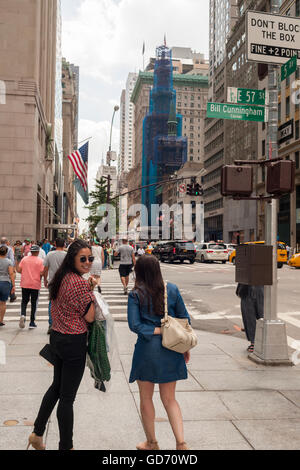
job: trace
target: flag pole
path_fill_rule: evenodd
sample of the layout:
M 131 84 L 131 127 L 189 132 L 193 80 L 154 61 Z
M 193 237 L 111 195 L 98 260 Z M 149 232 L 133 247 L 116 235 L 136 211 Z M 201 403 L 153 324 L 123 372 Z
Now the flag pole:
M 145 40 L 143 43 L 142 55 L 143 57 L 143 73 L 145 69 L 144 59 L 145 53 Z

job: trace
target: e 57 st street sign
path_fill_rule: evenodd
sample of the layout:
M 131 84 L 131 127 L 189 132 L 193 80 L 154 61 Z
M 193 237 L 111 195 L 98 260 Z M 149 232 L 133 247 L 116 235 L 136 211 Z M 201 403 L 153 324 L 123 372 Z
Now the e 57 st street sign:
M 241 105 L 236 105 L 220 103 L 207 103 L 207 118 L 230 119 L 235 120 L 250 121 L 263 122 L 267 122 L 268 118 L 268 113 L 266 108 L 261 106 Z
M 284 64 L 295 55 L 297 56 L 298 67 L 300 64 L 300 23 L 299 18 L 271 14 L 259 11 L 248 11 L 246 23 L 247 27 L 246 35 L 247 47 L 247 59 L 251 61 L 275 64 Z
M 228 87 L 227 92 L 227 101 L 230 103 L 240 104 L 259 105 L 263 106 L 268 104 L 268 93 L 264 90 L 247 89 L 243 88 Z

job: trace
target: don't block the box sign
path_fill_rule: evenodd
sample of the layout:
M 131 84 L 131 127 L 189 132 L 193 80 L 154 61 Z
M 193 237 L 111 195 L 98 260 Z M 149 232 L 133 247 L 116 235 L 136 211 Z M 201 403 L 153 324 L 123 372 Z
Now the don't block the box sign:
M 246 23 L 247 59 L 253 61 L 274 64 L 284 64 L 295 55 L 297 56 L 297 65 L 300 66 L 300 23 L 299 18 L 271 14 L 259 11 L 248 11 Z

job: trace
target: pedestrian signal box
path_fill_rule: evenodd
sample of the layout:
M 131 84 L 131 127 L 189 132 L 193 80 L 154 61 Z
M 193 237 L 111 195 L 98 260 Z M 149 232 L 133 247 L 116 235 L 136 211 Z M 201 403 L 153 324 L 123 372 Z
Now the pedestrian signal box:
M 282 160 L 267 166 L 267 191 L 269 194 L 280 195 L 290 193 L 294 191 L 295 187 L 295 162 L 290 160 Z
M 223 196 L 250 197 L 253 191 L 253 171 L 251 166 L 233 166 L 227 165 L 222 168 L 221 179 L 221 193 Z
M 272 269 L 273 263 L 273 247 L 266 245 L 258 245 L 245 244 L 237 246 L 236 252 L 236 282 L 248 285 L 257 286 L 272 285 L 273 283 Z

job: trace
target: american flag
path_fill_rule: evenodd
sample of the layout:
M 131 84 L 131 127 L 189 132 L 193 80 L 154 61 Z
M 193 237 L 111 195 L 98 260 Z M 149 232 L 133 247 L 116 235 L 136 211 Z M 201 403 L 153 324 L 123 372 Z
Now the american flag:
M 87 179 L 88 177 L 88 158 L 89 142 L 85 143 L 79 150 L 77 150 L 68 156 L 71 163 L 74 171 L 77 176 L 84 191 L 87 191 L 88 185 Z

